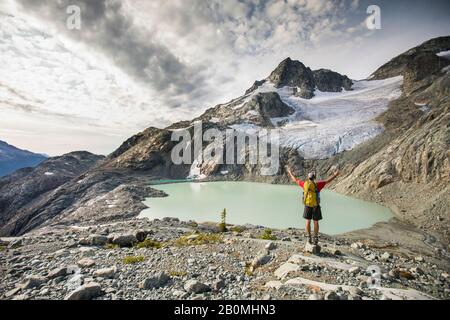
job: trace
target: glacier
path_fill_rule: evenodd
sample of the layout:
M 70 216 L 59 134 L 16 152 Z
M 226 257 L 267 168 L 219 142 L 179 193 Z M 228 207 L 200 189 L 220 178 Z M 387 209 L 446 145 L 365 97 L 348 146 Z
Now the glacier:
M 259 92 L 277 92 L 283 102 L 293 108 L 295 113 L 287 117 L 270 119 L 279 131 L 280 137 L 280 146 L 296 149 L 304 159 L 325 159 L 343 151 L 349 150 L 381 133 L 384 129 L 380 123 L 376 122 L 375 118 L 387 109 L 389 102 L 400 97 L 402 93 L 401 88 L 403 77 L 398 76 L 382 80 L 364 80 L 354 81 L 351 91 L 333 92 L 321 92 L 316 89 L 314 98 L 304 99 L 293 95 L 294 88 L 288 87 L 276 88 L 271 82 L 267 81 L 254 91 L 243 97 L 244 101 L 248 101 Z M 250 123 L 241 123 L 230 126 L 238 131 L 242 131 L 248 134 L 254 134 L 262 128 Z M 280 123 L 284 124 L 280 126 L 276 126 Z

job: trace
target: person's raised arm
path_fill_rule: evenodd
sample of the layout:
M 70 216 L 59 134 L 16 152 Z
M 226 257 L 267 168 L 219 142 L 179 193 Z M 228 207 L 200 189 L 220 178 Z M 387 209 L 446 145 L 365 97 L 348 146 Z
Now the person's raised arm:
M 287 170 L 287 172 L 293 182 L 297 183 L 297 179 L 296 178 L 292 173 L 291 169 L 288 167 Z
M 333 181 L 339 174 L 340 173 L 338 169 L 333 175 L 326 180 L 326 184 L 327 184 Z

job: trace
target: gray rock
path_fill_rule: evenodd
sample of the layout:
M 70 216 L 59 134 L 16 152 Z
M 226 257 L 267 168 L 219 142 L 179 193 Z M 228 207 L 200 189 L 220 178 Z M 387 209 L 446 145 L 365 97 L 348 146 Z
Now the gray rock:
M 103 293 L 101 287 L 98 283 L 92 282 L 81 286 L 70 293 L 65 297 L 65 300 L 89 300 L 97 297 L 102 295 Z
M 168 281 L 170 278 L 166 273 L 162 272 L 159 272 L 147 278 L 141 282 L 140 287 L 141 288 L 145 290 L 148 290 L 161 287 L 165 285 Z
M 121 247 L 131 247 L 137 243 L 138 241 L 135 235 L 133 234 L 121 234 L 113 237 L 112 242 L 114 244 L 116 244 L 120 246 Z
M 272 250 L 276 248 L 276 244 L 274 242 L 270 241 L 265 245 L 265 249 L 270 250 Z
M 391 259 L 392 258 L 392 254 L 388 252 L 384 252 L 381 256 L 381 260 L 383 261 L 387 261 Z
M 329 291 L 325 294 L 324 299 L 327 300 L 340 300 L 340 298 L 337 294 L 337 293 L 333 291 Z
M 89 258 L 81 258 L 77 263 L 78 266 L 82 268 L 87 268 L 91 267 L 95 265 L 95 261 Z
M 184 284 L 184 288 L 187 292 L 192 293 L 200 293 L 207 292 L 211 290 L 211 288 L 205 284 L 193 279 L 190 280 L 189 280 Z
M 225 281 L 220 279 L 221 280 L 215 280 L 212 284 L 212 289 L 216 291 L 219 291 L 225 288 L 226 284 Z
M 319 254 L 321 250 L 321 249 L 320 245 L 316 245 L 308 243 L 306 243 L 304 249 L 304 251 L 310 253 L 315 254 Z
M 91 245 L 100 246 L 104 246 L 108 241 L 108 237 L 104 235 L 95 234 L 90 236 L 89 235 L 89 240 L 88 240 Z
M 117 270 L 116 266 L 111 266 L 113 267 L 99 269 L 95 271 L 94 271 L 93 275 L 97 277 L 106 278 L 112 278 L 116 274 Z
M 259 266 L 267 264 L 271 259 L 272 257 L 269 255 L 265 254 L 261 254 L 261 255 L 255 258 L 251 263 L 251 265 L 255 268 Z
M 372 253 L 368 255 L 364 258 L 369 261 L 373 261 L 377 259 L 377 256 L 373 253 Z
M 27 276 L 24 280 L 20 285 L 20 287 L 22 290 L 35 288 L 40 286 L 45 283 L 47 282 L 46 278 L 40 276 L 30 275 L 32 276 Z
M 16 295 L 21 289 L 20 287 L 16 287 L 16 288 L 10 290 L 5 293 L 5 297 L 8 298 L 9 298 Z
M 67 269 L 67 267 L 59 267 L 50 271 L 47 276 L 48 279 L 53 279 L 59 277 L 63 277 L 67 275 L 68 274 Z
M 323 297 L 320 295 L 316 293 L 312 294 L 308 297 L 308 300 L 323 300 Z
M 361 271 L 360 267 L 356 266 L 352 267 L 347 271 L 351 274 L 359 274 Z
M 183 299 L 185 298 L 189 295 L 186 291 L 182 290 L 174 290 L 173 292 L 172 290 L 172 295 L 177 298 L 179 299 Z
M 141 242 L 145 240 L 147 235 L 147 233 L 143 230 L 138 230 L 135 232 L 135 236 L 138 242 Z
M 364 249 L 365 247 L 365 245 L 361 242 L 354 242 L 356 243 L 352 243 L 351 246 L 352 249 Z
M 350 287 L 348 290 L 349 294 L 354 296 L 357 295 L 362 295 L 363 291 L 360 288 L 356 287 Z

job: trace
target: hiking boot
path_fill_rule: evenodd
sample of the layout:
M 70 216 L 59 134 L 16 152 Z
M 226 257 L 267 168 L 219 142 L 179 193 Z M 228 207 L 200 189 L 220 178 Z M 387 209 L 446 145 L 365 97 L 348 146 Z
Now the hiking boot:
M 314 238 L 314 245 L 317 245 L 319 243 L 319 239 L 318 235 L 315 235 Z
M 313 243 L 312 238 L 310 234 L 306 234 L 305 236 L 306 238 L 306 242 L 310 244 L 312 244 Z

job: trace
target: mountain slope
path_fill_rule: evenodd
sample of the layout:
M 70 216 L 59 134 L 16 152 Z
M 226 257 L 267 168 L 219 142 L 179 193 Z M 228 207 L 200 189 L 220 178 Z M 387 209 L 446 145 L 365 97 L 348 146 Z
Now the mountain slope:
M 359 157 L 351 164 L 338 160 L 345 166 L 344 175 L 334 188 L 338 191 L 362 198 L 382 203 L 392 208 L 402 220 L 407 221 L 429 232 L 438 233 L 448 244 L 450 239 L 450 213 L 448 209 L 450 202 L 450 123 L 450 71 L 448 67 L 450 60 L 442 61 L 440 53 L 450 48 L 450 37 L 433 39 L 393 59 L 374 73 L 375 77 L 389 76 L 400 74 L 405 75 L 404 92 L 401 98 L 391 103 L 389 109 L 377 118 L 388 129 L 382 138 L 384 142 L 379 145 L 369 143 L 361 148 L 372 148 L 372 152 L 368 152 L 365 157 Z M 435 67 L 423 68 L 422 61 L 439 61 L 441 69 Z M 407 76 L 417 74 L 417 70 L 422 70 L 419 78 Z M 398 61 L 409 60 L 400 68 Z M 411 56 L 420 56 L 420 60 Z M 347 158 L 351 158 L 351 151 Z
M 7 175 L 21 168 L 29 167 L 33 167 L 37 165 L 46 159 L 44 155 L 33 153 L 29 151 L 19 149 L 0 140 L 0 177 Z
M 37 225 L 33 220 L 35 213 L 32 209 L 33 203 L 37 201 L 47 193 L 57 188 L 71 179 L 86 171 L 103 158 L 85 151 L 68 153 L 62 156 L 49 158 L 34 168 L 25 168 L 17 171 L 10 175 L 0 178 L 0 234 L 15 234 L 20 233 L 23 228 L 29 230 Z M 16 222 L 21 218 L 21 223 Z

